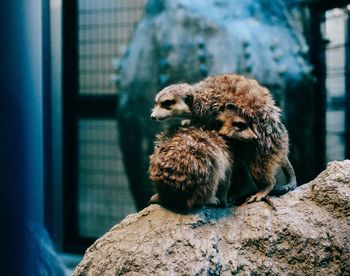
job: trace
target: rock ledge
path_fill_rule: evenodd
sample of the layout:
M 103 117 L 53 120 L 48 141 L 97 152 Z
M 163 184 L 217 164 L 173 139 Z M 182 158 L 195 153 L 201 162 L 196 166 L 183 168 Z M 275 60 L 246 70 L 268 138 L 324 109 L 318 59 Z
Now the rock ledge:
M 263 202 L 223 209 L 217 208 L 203 208 L 194 213 L 185 215 L 172 212 L 157 205 L 150 206 L 138 213 L 130 215 L 94 243 L 86 252 L 84 258 L 75 271 L 73 275 L 249 275 L 350 275 L 350 160 L 339 162 L 333 162 L 314 180 L 281 197 L 272 197 L 277 211 L 272 210 L 270 206 Z

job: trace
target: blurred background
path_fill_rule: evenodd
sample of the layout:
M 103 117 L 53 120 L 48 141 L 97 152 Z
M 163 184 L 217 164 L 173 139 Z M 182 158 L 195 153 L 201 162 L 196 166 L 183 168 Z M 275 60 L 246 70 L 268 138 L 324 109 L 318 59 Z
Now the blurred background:
M 29 2 L 16 0 L 7 6 L 6 20 L 9 24 L 1 28 L 6 39 L 4 52 L 8 54 L 3 63 L 4 86 L 2 95 L 12 100 L 2 110 L 2 121 L 13 118 L 10 124 L 3 124 L 4 132 L 9 134 L 2 152 L 9 194 L 24 204 L 15 205 L 19 213 L 46 229 L 62 262 L 71 267 L 77 263 L 88 246 L 126 216 L 146 206 L 152 188 L 147 178 L 148 153 L 152 152 L 153 136 L 161 128 L 148 119 L 155 93 L 168 84 L 182 81 L 195 82 L 209 75 L 231 72 L 252 76 L 270 89 L 283 112 L 283 118 L 291 137 L 291 160 L 296 170 L 299 184 L 308 182 L 324 169 L 328 161 L 350 159 L 350 1 L 304 0 L 280 0 L 272 4 L 265 0 L 233 1 L 99 0 L 34 0 Z M 22 197 L 14 194 L 23 192 Z M 12 208 L 13 200 L 7 207 Z

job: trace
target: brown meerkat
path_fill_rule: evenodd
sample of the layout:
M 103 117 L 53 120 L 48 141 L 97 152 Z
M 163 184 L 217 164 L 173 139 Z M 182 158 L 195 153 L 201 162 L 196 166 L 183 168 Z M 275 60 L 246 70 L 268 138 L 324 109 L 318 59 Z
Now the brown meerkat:
M 212 108 L 219 99 L 215 95 L 215 93 L 207 93 L 208 91 L 201 89 L 194 90 L 194 85 L 192 85 L 185 83 L 179 83 L 181 84 L 176 84 L 166 87 L 157 94 L 155 98 L 155 104 L 151 114 L 151 120 L 162 121 L 166 120 L 169 121 L 174 120 L 176 123 L 179 118 L 182 125 L 195 125 L 198 127 L 204 127 L 208 126 L 214 117 Z
M 278 168 L 281 167 L 288 179 L 290 185 L 296 186 L 296 180 L 294 170 L 288 158 L 289 147 L 288 134 L 286 129 L 279 119 L 279 117 L 278 109 L 271 109 L 272 114 L 264 114 L 260 117 L 250 117 L 246 115 L 238 107 L 233 104 L 226 104 L 225 108 L 220 110 L 214 125 L 219 134 L 232 139 L 236 146 L 237 156 L 243 159 L 249 168 L 253 178 L 260 191 L 250 197 L 246 202 L 262 201 L 271 191 L 275 184 L 275 176 Z
M 154 153 L 150 157 L 149 175 L 154 185 L 156 192 L 151 198 L 150 202 L 179 208 L 192 209 L 200 207 L 204 205 L 227 205 L 227 194 L 231 180 L 231 172 L 233 168 L 233 156 L 224 139 L 215 132 L 201 129 L 190 126 L 191 127 L 182 127 L 172 128 L 158 135 L 156 140 Z
M 283 161 L 278 161 L 289 181 L 288 186 L 292 189 L 296 187 L 296 180 L 294 171 L 287 156 L 288 152 L 288 135 L 285 128 L 280 119 L 280 110 L 276 105 L 269 91 L 255 80 L 246 77 L 233 74 L 226 74 L 218 76 L 211 76 L 193 85 L 185 84 L 178 84 L 167 87 L 158 93 L 155 100 L 155 105 L 151 117 L 155 120 L 162 120 L 173 117 L 184 118 L 190 118 L 192 122 L 204 127 L 209 127 L 218 115 L 220 109 L 227 103 L 232 103 L 239 108 L 241 114 L 245 117 L 255 121 L 259 129 L 261 137 L 259 137 L 261 151 L 263 151 L 275 145 L 274 151 L 281 147 L 281 152 L 285 152 Z M 275 178 L 270 176 L 277 169 L 272 165 L 269 175 L 265 180 L 261 179 L 263 183 L 268 186 L 267 190 L 274 186 Z M 253 200 L 260 200 L 266 191 L 251 199 Z M 283 140 L 278 141 L 279 137 Z M 279 133 L 272 133 L 276 131 Z M 266 143 L 265 147 L 262 145 Z
M 216 116 L 220 107 L 229 102 L 237 102 L 238 106 L 247 99 L 253 104 L 254 112 L 258 110 L 264 112 L 265 103 L 261 100 L 255 100 L 256 96 L 260 96 L 261 92 L 266 92 L 265 90 L 261 90 L 261 86 L 254 80 L 239 75 L 231 74 L 216 76 L 211 76 L 197 83 L 191 85 L 186 83 L 174 84 L 166 87 L 157 94 L 155 98 L 155 104 L 151 114 L 152 120 L 162 121 L 171 118 L 190 119 L 195 122 L 199 122 L 203 127 L 211 123 Z M 267 90 L 266 96 L 270 95 Z M 245 112 L 252 112 L 250 109 Z M 259 90 L 257 94 L 255 90 Z
M 192 107 L 193 97 L 191 92 L 192 86 L 185 83 L 171 85 L 166 87 L 157 94 L 155 98 L 155 105 L 152 110 L 151 117 L 153 120 L 162 121 L 167 119 L 172 118 L 188 119 L 192 117 Z

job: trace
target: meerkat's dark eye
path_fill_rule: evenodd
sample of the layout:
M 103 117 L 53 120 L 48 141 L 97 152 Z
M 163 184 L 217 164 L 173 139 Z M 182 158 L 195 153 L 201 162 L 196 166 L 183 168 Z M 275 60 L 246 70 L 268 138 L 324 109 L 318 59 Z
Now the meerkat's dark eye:
M 171 109 L 169 108 L 177 102 L 174 100 L 166 100 L 162 102 L 161 103 L 161 107 L 167 109 Z
M 193 102 L 194 98 L 193 100 L 193 95 L 186 95 L 184 98 L 184 100 L 185 104 L 189 106 L 191 108 L 192 108 Z
M 241 131 L 248 128 L 248 125 L 246 123 L 242 122 L 233 122 L 233 127 L 235 127 L 239 129 L 239 131 Z
M 212 124 L 212 128 L 213 130 L 217 130 L 217 131 L 221 129 L 223 125 L 223 122 L 218 120 L 214 121 Z

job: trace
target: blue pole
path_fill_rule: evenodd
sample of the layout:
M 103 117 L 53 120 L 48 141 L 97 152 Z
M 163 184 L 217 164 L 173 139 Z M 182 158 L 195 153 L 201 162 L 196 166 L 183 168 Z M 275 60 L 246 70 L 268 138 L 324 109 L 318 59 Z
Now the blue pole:
M 43 179 L 42 98 L 42 87 L 41 26 L 41 0 L 28 1 L 24 0 L 13 0 L 9 1 L 0 1 L 0 74 L 1 78 L 0 85 L 0 151 L 1 169 L 0 216 L 1 222 L 0 233 L 1 255 L 0 259 L 2 275 L 29 275 L 30 271 L 22 271 L 25 262 L 24 245 L 25 238 L 24 219 L 29 218 L 38 222 L 42 222 Z

